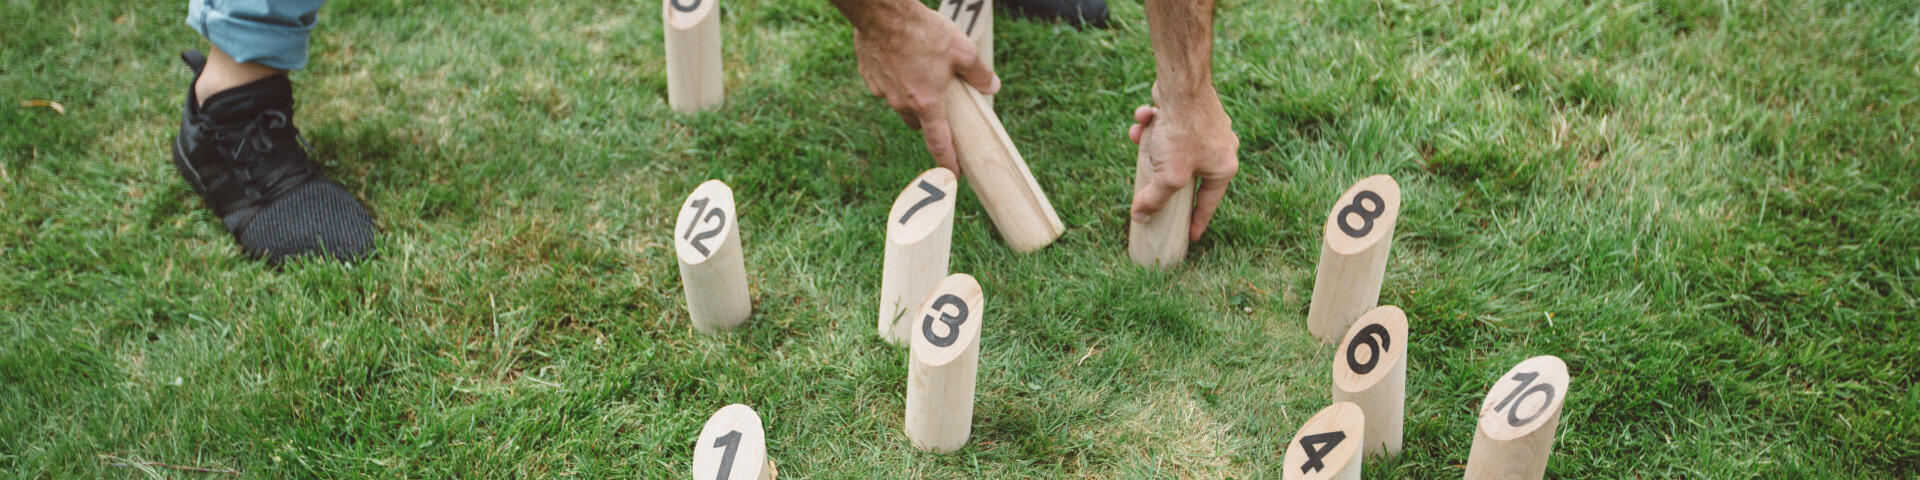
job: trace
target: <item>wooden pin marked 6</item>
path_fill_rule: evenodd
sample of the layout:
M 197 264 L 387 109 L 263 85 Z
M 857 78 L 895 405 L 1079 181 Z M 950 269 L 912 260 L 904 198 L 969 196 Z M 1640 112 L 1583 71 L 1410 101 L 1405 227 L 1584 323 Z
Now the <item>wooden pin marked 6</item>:
M 970 433 L 979 354 L 980 334 L 986 305 L 982 290 L 974 278 L 965 274 L 954 274 L 941 281 L 928 295 L 921 307 L 910 338 L 910 361 L 906 397 L 905 430 L 910 442 L 922 450 L 940 453 L 956 451 L 967 443 Z
M 668 85 L 668 99 L 670 107 L 679 112 L 693 112 L 719 105 L 724 98 L 721 45 L 721 31 L 717 0 L 663 0 L 664 45 Z
M 1465 479 L 1473 480 L 1543 479 L 1554 441 L 1562 405 L 1569 390 L 1570 378 L 1565 363 L 1555 356 L 1537 356 L 1521 362 L 1500 378 L 1490 390 L 1482 405 L 1466 469 Z
M 952 224 L 957 188 L 957 177 L 949 170 L 937 167 L 920 174 L 897 196 L 887 217 L 887 232 L 877 330 L 883 338 L 897 345 L 906 341 L 911 330 L 911 309 L 917 307 L 938 282 L 947 276 L 950 252 Z
M 1189 226 L 1193 204 L 1194 186 L 1190 185 L 1176 192 L 1165 205 L 1161 211 L 1150 217 L 1146 223 L 1133 222 L 1129 218 L 1129 257 L 1138 265 L 1150 267 L 1169 268 L 1179 265 L 1186 255 L 1189 244 Z M 1153 172 L 1151 161 L 1145 149 L 1138 149 L 1136 179 L 1133 192 L 1137 197 L 1150 183 Z
M 1361 479 L 1362 461 L 1360 446 L 1364 439 L 1366 418 L 1360 407 L 1351 403 L 1341 402 L 1330 405 L 1314 415 L 1296 432 L 1283 457 L 1283 478 L 1309 480 L 1357 480 Z
M 1376 306 L 1400 208 L 1401 192 L 1393 178 L 1386 175 L 1375 175 L 1361 180 L 1345 191 L 1333 208 L 1323 229 L 1324 239 L 1307 320 L 1310 333 L 1325 342 L 1335 341 L 1346 331 L 1353 321 Z
M 731 190 L 719 180 L 708 180 L 697 187 L 682 206 L 673 235 L 682 280 L 687 299 L 689 315 L 695 327 L 705 333 L 733 327 L 745 322 L 752 313 L 742 250 Z
M 974 44 L 981 60 L 989 67 L 993 67 L 993 41 L 992 0 L 941 0 L 938 12 L 953 21 Z M 987 100 L 987 105 L 992 106 L 992 95 L 983 95 Z
M 1334 402 L 1353 402 L 1365 412 L 1367 441 L 1363 446 L 1365 455 L 1396 455 L 1402 448 L 1405 409 L 1406 355 L 1409 340 L 1407 320 L 1403 311 L 1397 307 L 1388 305 L 1373 309 L 1356 321 L 1336 347 L 1332 377 L 1332 398 Z
M 692 474 L 693 480 L 770 480 L 776 477 L 772 461 L 768 457 L 761 420 L 754 410 L 742 404 L 731 404 L 719 410 L 706 422 L 694 447 Z
M 969 183 L 1006 243 L 1017 252 L 1031 252 L 1049 245 L 1064 232 L 1064 226 L 996 115 L 980 92 L 956 78 L 947 86 L 948 117 L 962 174 Z

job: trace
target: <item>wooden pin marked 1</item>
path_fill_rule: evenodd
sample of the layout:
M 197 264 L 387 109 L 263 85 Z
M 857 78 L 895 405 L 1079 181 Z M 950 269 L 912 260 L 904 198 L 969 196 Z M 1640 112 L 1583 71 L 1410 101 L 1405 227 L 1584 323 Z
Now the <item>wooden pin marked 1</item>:
M 730 188 L 718 180 L 708 180 L 697 187 L 682 206 L 673 235 L 684 290 L 687 298 L 689 314 L 695 327 L 705 333 L 736 326 L 746 321 L 752 312 L 734 202 Z
M 1017 252 L 1031 252 L 1047 246 L 1064 233 L 1064 226 L 998 118 L 980 92 L 956 78 L 949 83 L 946 94 L 949 121 L 961 170 L 1003 238 Z
M 952 223 L 957 189 L 957 177 L 948 169 L 936 167 L 919 175 L 897 196 L 887 217 L 887 228 L 878 322 L 878 331 L 883 338 L 897 345 L 906 341 L 911 330 L 911 309 L 916 308 L 937 283 L 947 276 L 950 255 Z
M 991 0 L 941 0 L 939 9 L 939 13 L 953 21 L 974 44 L 980 58 L 990 69 L 993 65 L 993 27 L 992 12 L 993 8 Z M 992 95 L 983 95 L 987 100 L 987 105 L 992 106 Z
M 986 306 L 983 293 L 975 278 L 965 274 L 954 274 L 941 281 L 929 294 L 918 310 L 910 338 L 910 361 L 906 397 L 905 430 L 910 442 L 922 450 L 940 453 L 956 451 L 966 444 L 970 435 L 979 353 L 980 334 Z
M 1171 268 L 1180 264 L 1186 255 L 1189 244 L 1189 227 L 1194 199 L 1194 188 L 1191 184 L 1176 192 L 1159 212 L 1149 218 L 1146 224 L 1129 220 L 1129 256 L 1136 265 L 1151 267 Z M 1138 153 L 1134 193 L 1136 197 L 1150 184 L 1153 173 L 1151 160 L 1143 147 Z
M 694 447 L 692 474 L 693 480 L 772 480 L 775 476 L 773 463 L 768 457 L 761 420 L 754 410 L 745 405 L 731 404 L 719 410 L 706 422 Z
M 1386 175 L 1374 175 L 1361 180 L 1348 189 L 1335 204 L 1324 227 L 1324 239 L 1307 320 L 1310 332 L 1325 343 L 1337 340 L 1357 318 L 1376 306 L 1400 208 L 1401 192 L 1393 178 Z
M 719 0 L 663 0 L 664 46 L 668 85 L 668 99 L 670 107 L 679 112 L 693 112 L 719 105 L 724 99 L 720 21 L 717 4 Z
M 1332 399 L 1336 402 L 1351 402 L 1362 408 L 1366 418 L 1366 442 L 1363 446 L 1365 455 L 1393 455 L 1401 452 L 1404 426 L 1406 370 L 1409 335 L 1407 321 L 1403 310 L 1390 305 L 1375 308 L 1359 318 L 1337 345 L 1333 364 Z
M 1362 459 L 1359 446 L 1364 442 L 1366 418 L 1361 408 L 1353 403 L 1341 402 L 1326 407 L 1308 419 L 1289 443 L 1283 458 L 1283 478 L 1309 480 L 1357 480 L 1361 479 Z
M 1512 368 L 1493 385 L 1482 405 L 1465 473 L 1466 480 L 1542 479 L 1545 474 L 1564 400 L 1569 391 L 1570 377 L 1565 363 L 1555 356 L 1538 356 L 1526 360 Z

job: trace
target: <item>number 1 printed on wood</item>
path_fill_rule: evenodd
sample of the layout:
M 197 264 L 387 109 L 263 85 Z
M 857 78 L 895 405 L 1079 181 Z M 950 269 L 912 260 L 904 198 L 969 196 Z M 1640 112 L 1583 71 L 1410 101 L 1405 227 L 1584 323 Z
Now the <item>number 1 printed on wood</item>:
M 719 180 L 710 180 L 698 186 L 682 205 L 672 236 L 688 306 L 688 313 L 695 327 L 705 333 L 742 324 L 751 314 L 751 306 L 734 202 L 730 189 Z
M 1521 362 L 1496 381 L 1482 404 L 1465 476 L 1467 480 L 1518 479 L 1539 479 L 1544 477 L 1555 436 L 1562 406 L 1570 385 L 1570 377 L 1564 362 L 1555 356 L 1537 356 Z
M 896 199 L 887 217 L 886 247 L 884 254 L 878 322 L 878 331 L 883 338 L 896 345 L 903 344 L 908 338 L 911 310 L 919 305 L 933 286 L 947 276 L 950 254 L 952 223 L 957 191 L 957 177 L 949 170 L 937 167 L 923 173 L 909 184 Z
M 740 404 L 732 404 L 720 409 L 707 421 L 694 445 L 692 476 L 693 480 L 771 480 L 774 476 L 772 461 L 768 458 L 761 418 L 751 408 Z
M 1317 270 L 1308 317 L 1308 328 L 1313 335 L 1325 342 L 1336 341 L 1357 318 L 1376 306 L 1400 209 L 1401 193 L 1395 179 L 1386 175 L 1373 175 L 1354 184 L 1336 201 L 1323 230 L 1323 246 Z
M 1308 419 L 1289 443 L 1283 458 L 1283 479 L 1340 480 L 1357 480 L 1361 478 L 1361 462 L 1360 445 L 1364 443 L 1366 419 L 1360 407 L 1352 403 L 1340 402 L 1326 407 Z

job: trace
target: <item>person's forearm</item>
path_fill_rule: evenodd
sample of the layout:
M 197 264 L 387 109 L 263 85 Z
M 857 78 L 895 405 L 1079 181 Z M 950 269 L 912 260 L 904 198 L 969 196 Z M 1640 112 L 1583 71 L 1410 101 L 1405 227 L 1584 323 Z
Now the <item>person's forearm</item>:
M 852 24 L 856 30 L 866 29 L 880 24 L 889 18 L 897 18 L 898 9 L 909 6 L 914 7 L 925 8 L 916 2 L 911 2 L 907 0 L 829 0 Z
M 1156 95 L 1159 102 L 1176 105 L 1197 101 L 1218 102 L 1211 78 L 1211 49 L 1214 0 L 1146 0 L 1146 13 L 1157 66 Z M 838 2 L 859 0 L 834 0 Z

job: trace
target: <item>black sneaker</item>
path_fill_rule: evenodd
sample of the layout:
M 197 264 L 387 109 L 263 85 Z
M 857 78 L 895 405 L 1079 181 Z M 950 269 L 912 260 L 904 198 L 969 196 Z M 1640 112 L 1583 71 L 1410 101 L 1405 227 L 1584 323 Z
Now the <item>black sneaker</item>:
M 176 169 L 221 219 L 227 229 L 247 253 L 276 265 L 288 257 L 319 254 L 342 260 L 357 260 L 371 248 L 374 226 L 365 209 L 344 187 L 326 178 L 307 154 L 293 119 L 292 86 L 285 75 L 275 75 L 213 95 L 201 106 L 190 83 L 181 126 L 172 150 Z M 195 73 L 196 81 L 205 64 L 205 57 L 196 51 L 187 51 L 181 57 Z
M 1106 28 L 1109 15 L 1108 8 L 1104 0 L 1001 0 L 995 4 L 996 8 L 1004 7 L 1017 16 L 1029 17 L 1044 21 L 1061 21 L 1075 27 L 1090 26 L 1096 28 Z

